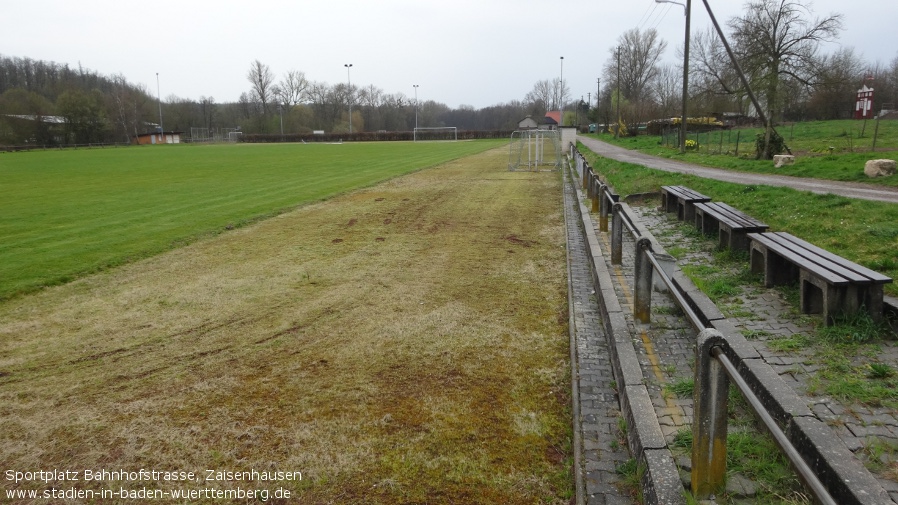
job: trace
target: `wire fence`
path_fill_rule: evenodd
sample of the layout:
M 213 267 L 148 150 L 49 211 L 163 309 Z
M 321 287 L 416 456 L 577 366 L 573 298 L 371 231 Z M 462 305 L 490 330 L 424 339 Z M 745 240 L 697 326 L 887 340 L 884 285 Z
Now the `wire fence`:
M 898 120 L 864 121 L 859 120 L 844 128 L 826 135 L 807 138 L 803 130 L 807 130 L 807 124 L 798 122 L 777 125 L 776 130 L 788 146 L 793 150 L 823 154 L 862 153 L 898 150 Z M 687 132 L 687 149 L 696 152 L 747 157 L 756 155 L 756 138 L 765 131 L 761 128 L 737 128 Z M 679 130 L 675 128 L 666 128 L 661 131 L 661 144 L 667 147 L 676 148 L 679 144 Z

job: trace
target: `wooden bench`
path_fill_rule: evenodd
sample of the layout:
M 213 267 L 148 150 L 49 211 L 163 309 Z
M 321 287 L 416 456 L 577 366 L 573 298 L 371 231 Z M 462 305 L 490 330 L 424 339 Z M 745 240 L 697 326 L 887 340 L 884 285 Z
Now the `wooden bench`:
M 667 212 L 676 212 L 679 220 L 683 220 L 690 222 L 694 222 L 694 203 L 707 202 L 712 199 L 683 186 L 661 186 L 662 198 L 662 208 Z
M 883 284 L 893 282 L 890 278 L 845 259 L 784 232 L 747 233 L 750 240 L 751 269 L 753 273 L 763 273 L 765 286 L 770 287 L 799 281 L 801 313 L 822 313 L 825 324 L 830 325 L 837 313 L 852 314 L 864 307 L 875 321 L 881 320 L 883 312 Z
M 719 238 L 719 247 L 724 248 L 728 247 L 733 250 L 748 250 L 748 245 L 747 233 L 763 232 L 770 228 L 766 224 L 722 202 L 699 202 L 694 204 L 695 218 L 695 225 L 699 231 L 709 235 L 717 234 Z

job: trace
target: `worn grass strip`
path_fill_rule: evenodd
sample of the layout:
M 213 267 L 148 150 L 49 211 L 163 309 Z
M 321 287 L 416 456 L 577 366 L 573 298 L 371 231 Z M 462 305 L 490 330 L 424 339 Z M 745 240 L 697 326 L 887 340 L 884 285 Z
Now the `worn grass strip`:
M 312 144 L 165 146 L 9 153 L 0 156 L 0 299 L 73 280 L 79 276 L 142 258 L 303 205 L 497 146 L 497 141 L 442 143 L 394 143 Z
M 315 204 L 150 258 L 0 304 L 0 467 L 5 469 L 256 470 L 302 471 L 302 481 L 270 483 L 90 483 L 94 487 L 286 487 L 300 503 L 567 503 L 573 491 L 570 469 L 569 375 L 563 218 L 559 174 L 506 172 L 506 150 L 497 149 Z M 19 487 L 40 490 L 59 483 L 24 482 Z

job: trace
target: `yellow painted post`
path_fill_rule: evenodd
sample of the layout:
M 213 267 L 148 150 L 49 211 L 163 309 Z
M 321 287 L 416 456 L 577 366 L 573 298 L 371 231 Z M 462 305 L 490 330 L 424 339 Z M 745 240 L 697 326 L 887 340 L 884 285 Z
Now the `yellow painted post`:
M 691 487 L 694 498 L 699 501 L 710 499 L 725 488 L 726 466 L 727 412 L 729 379 L 722 365 L 711 353 L 711 349 L 716 346 L 726 345 L 725 339 L 716 329 L 706 329 L 699 334 L 696 348 L 693 434 Z

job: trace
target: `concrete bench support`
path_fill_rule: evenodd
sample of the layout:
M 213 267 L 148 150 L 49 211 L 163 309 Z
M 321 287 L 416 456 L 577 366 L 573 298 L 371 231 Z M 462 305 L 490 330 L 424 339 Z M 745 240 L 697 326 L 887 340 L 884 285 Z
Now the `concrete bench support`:
M 720 249 L 727 248 L 734 250 L 748 251 L 749 243 L 746 234 L 751 233 L 763 232 L 770 228 L 766 224 L 722 202 L 700 202 L 694 204 L 695 217 L 694 221 L 697 229 L 707 235 L 717 234 Z
M 661 186 L 662 198 L 662 208 L 667 212 L 676 212 L 679 220 L 684 220 L 688 222 L 694 222 L 694 203 L 709 202 L 711 198 L 683 186 Z
M 832 324 L 838 313 L 851 314 L 856 313 L 863 307 L 875 321 L 881 320 L 883 315 L 883 284 L 891 283 L 892 279 L 783 232 L 768 233 L 750 233 L 746 236 L 751 240 L 750 251 L 751 268 L 753 273 L 763 273 L 765 286 L 770 287 L 798 281 L 800 293 L 800 308 L 803 313 L 820 313 L 827 325 Z

